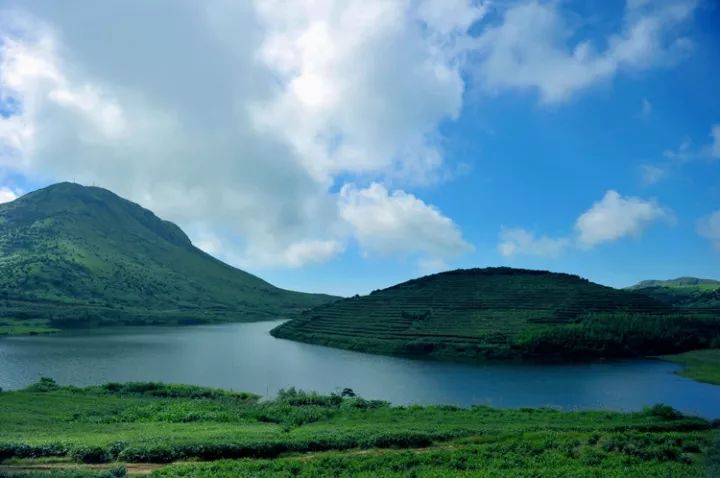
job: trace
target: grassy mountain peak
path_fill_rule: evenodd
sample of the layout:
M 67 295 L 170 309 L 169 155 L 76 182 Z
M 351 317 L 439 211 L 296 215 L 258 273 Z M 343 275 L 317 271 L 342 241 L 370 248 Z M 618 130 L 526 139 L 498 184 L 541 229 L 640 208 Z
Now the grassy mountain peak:
M 292 292 L 277 288 L 255 276 L 225 264 L 193 246 L 186 234 L 175 224 L 162 220 L 150 211 L 105 189 L 69 183 L 60 183 L 27 194 L 12 202 L 0 205 L 0 319 L 49 320 L 58 325 L 84 325 L 95 323 L 195 322 L 282 318 L 292 313 L 335 299 L 330 296 Z
M 645 280 L 627 288 L 633 290 L 642 289 L 650 287 L 667 287 L 671 288 L 692 287 L 715 289 L 720 287 L 720 281 L 712 279 L 707 279 L 692 277 L 680 277 L 675 279 L 663 280 Z
M 681 277 L 676 279 L 666 280 L 646 280 L 627 288 L 639 292 L 663 302 L 677 307 L 699 309 L 715 309 L 720 308 L 720 281 L 711 279 L 704 279 L 692 277 Z

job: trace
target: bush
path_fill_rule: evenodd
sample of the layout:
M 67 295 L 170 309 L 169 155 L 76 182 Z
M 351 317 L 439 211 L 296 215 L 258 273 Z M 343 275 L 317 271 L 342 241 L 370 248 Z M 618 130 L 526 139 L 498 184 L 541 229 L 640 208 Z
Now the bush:
M 74 460 L 81 463 L 87 463 L 91 464 L 106 463 L 112 459 L 109 452 L 101 447 L 95 446 L 87 446 L 85 447 L 80 447 L 72 450 L 71 455 Z
M 12 444 L 8 443 L 4 444 L 0 443 L 0 462 L 8 458 L 32 458 L 52 456 L 65 456 L 69 450 L 66 447 L 60 444 L 31 445 L 21 444 Z
M 127 468 L 123 464 L 119 464 L 112 467 L 108 470 L 108 473 L 114 478 L 121 478 L 127 475 Z
M 190 385 L 168 384 L 157 382 L 130 382 L 126 383 L 108 383 L 95 388 L 101 392 L 115 394 L 141 395 L 165 398 L 215 399 L 222 398 L 230 398 L 245 401 L 256 401 L 259 397 L 255 394 L 244 392 L 233 392 L 214 388 Z
M 54 379 L 47 377 L 41 377 L 37 383 L 31 385 L 25 389 L 26 391 L 39 392 L 48 392 L 57 390 L 61 387 L 56 383 Z

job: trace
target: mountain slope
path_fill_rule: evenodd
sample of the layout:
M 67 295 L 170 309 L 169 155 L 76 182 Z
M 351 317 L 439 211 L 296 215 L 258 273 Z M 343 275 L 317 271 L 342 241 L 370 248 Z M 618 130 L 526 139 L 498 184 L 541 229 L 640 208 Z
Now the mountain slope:
M 667 280 L 646 280 L 627 288 L 647 295 L 663 302 L 679 307 L 706 308 L 720 308 L 720 281 L 708 279 L 702 279 L 691 277 L 682 277 L 677 279 Z
M 273 319 L 333 300 L 330 296 L 293 292 L 280 289 L 250 274 L 227 265 L 194 247 L 180 228 L 157 217 L 151 212 L 102 188 L 82 186 L 70 183 L 61 183 L 28 194 L 10 203 L 0 205 L 0 319 L 49 319 L 56 325 L 65 326 L 98 323 L 207 322 L 211 321 Z
M 582 355 L 601 356 L 642 354 L 676 347 L 689 348 L 705 346 L 720 333 L 720 322 L 708 317 L 686 323 L 686 317 L 675 316 L 671 307 L 641 294 L 597 285 L 574 275 L 506 268 L 489 268 L 451 271 L 413 280 L 361 297 L 349 298 L 315 308 L 273 330 L 272 334 L 277 337 L 378 353 L 422 355 L 464 359 L 507 358 L 525 355 Z

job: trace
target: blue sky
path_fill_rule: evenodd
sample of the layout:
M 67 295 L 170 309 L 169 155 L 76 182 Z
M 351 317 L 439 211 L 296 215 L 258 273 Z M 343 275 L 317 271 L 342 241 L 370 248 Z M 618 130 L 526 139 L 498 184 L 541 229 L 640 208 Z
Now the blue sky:
M 720 279 L 720 10 L 712 1 L 457 1 L 243 3 L 197 2 L 87 2 L 72 16 L 49 1 L 1 1 L 0 6 L 0 201 L 63 179 L 105 186 L 182 225 L 197 245 L 225 260 L 287 288 L 346 294 L 363 293 L 423 274 L 451 268 L 506 265 L 577 273 L 599 283 L 624 287 L 644 279 L 689 275 Z

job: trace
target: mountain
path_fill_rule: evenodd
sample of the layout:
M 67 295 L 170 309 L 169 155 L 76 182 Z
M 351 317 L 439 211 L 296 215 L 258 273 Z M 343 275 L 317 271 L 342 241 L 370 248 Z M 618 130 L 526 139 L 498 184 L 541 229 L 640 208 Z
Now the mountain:
M 0 205 L 0 319 L 29 320 L 45 320 L 56 326 L 135 323 L 190 323 L 255 320 L 280 318 L 337 299 L 326 295 L 300 293 L 280 289 L 253 275 L 225 264 L 195 247 L 179 227 L 156 216 L 150 211 L 105 189 L 69 183 L 60 183 L 25 195 L 12 202 Z
M 646 280 L 627 288 L 629 290 L 636 291 L 654 298 L 665 303 L 679 307 L 702 308 L 720 308 L 720 281 L 709 279 L 703 279 L 691 277 L 682 277 L 677 279 L 667 280 Z
M 701 348 L 720 338 L 720 319 L 711 317 L 689 317 L 677 314 L 672 307 L 642 294 L 602 286 L 573 275 L 540 271 L 505 268 L 488 268 L 449 271 L 408 281 L 366 296 L 349 298 L 312 309 L 274 329 L 271 333 L 277 337 L 368 352 L 469 360 L 551 355 L 602 356 L 627 356 L 657 353 L 667 350 Z

